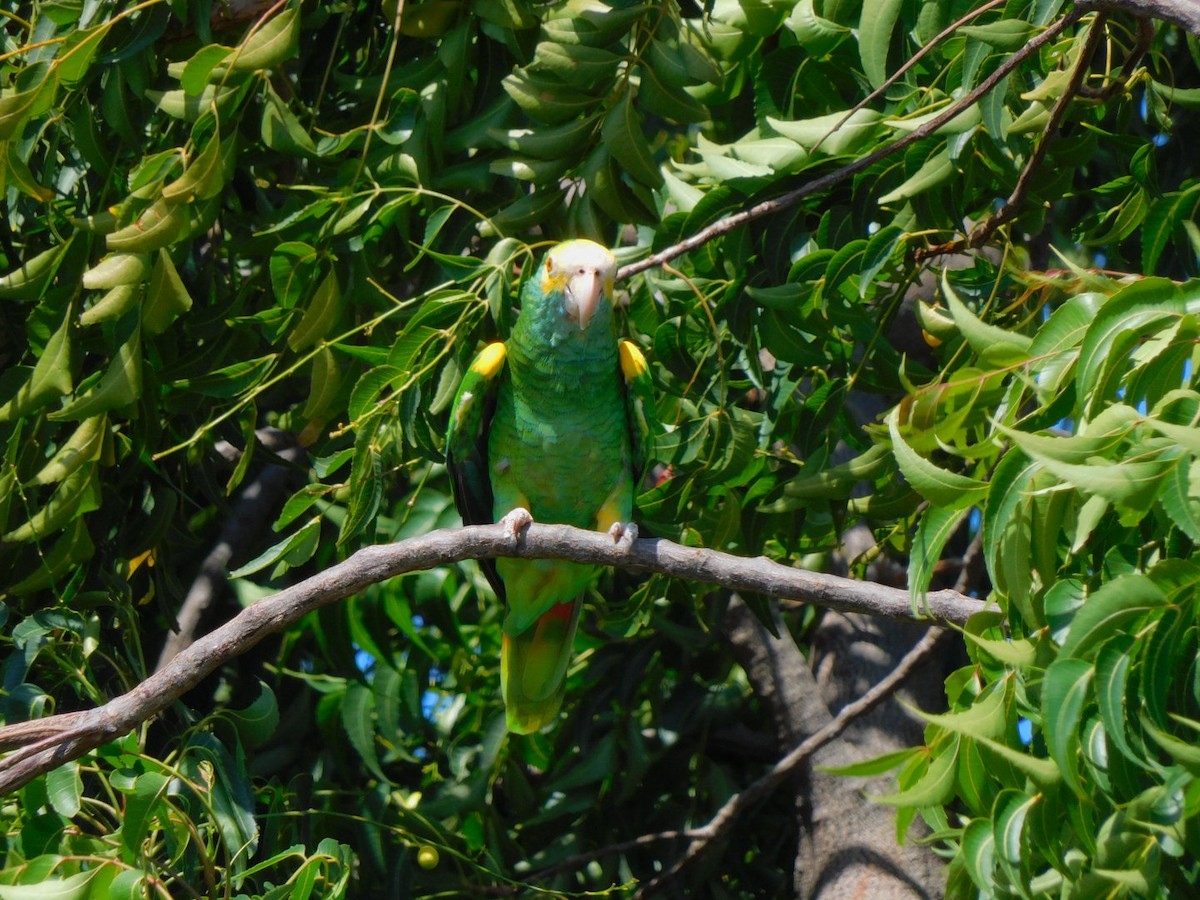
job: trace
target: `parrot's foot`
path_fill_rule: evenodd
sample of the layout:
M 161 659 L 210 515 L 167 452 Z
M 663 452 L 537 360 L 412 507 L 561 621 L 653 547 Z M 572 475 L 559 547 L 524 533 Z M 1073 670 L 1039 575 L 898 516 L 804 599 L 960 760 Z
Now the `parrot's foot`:
M 615 522 L 608 531 L 608 533 L 622 550 L 627 552 L 632 549 L 633 543 L 638 538 L 638 528 L 633 522 L 627 523 Z
M 514 547 L 518 543 L 522 532 L 534 521 L 530 512 L 522 507 L 516 507 L 502 517 L 498 524 L 503 525 L 509 533 Z

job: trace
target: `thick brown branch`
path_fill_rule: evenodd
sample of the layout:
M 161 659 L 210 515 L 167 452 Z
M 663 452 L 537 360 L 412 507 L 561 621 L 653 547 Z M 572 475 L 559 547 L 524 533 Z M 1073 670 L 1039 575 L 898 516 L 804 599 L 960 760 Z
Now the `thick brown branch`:
M 470 559 L 510 556 L 562 559 L 656 572 L 742 591 L 799 599 L 831 609 L 910 621 L 915 619 L 907 591 L 791 568 L 763 558 L 747 559 L 716 551 L 684 547 L 662 539 L 639 539 L 627 548 L 613 541 L 611 536 L 564 526 L 533 524 L 515 542 L 504 524 L 442 530 L 397 543 L 364 548 L 330 569 L 250 606 L 224 625 L 202 637 L 129 692 L 93 710 L 69 713 L 0 728 L 0 749 L 18 749 L 0 762 L 0 793 L 10 792 L 37 776 L 127 732 L 156 715 L 226 661 L 242 653 L 309 612 L 393 576 Z M 934 620 L 961 625 L 984 604 L 950 590 L 928 594 L 928 609 Z

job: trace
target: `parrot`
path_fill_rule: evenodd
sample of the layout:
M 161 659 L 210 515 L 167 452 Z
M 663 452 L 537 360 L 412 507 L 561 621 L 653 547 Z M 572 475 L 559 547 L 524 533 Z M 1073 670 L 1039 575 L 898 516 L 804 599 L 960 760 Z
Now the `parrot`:
M 455 501 L 465 524 L 506 523 L 514 537 L 533 520 L 608 532 L 619 542 L 631 543 L 638 533 L 631 520 L 636 487 L 650 455 L 655 423 L 653 391 L 646 359 L 633 341 L 619 339 L 612 292 L 617 260 L 607 248 L 590 240 L 574 239 L 552 246 L 522 285 L 519 314 L 507 341 L 486 344 L 464 374 L 452 405 L 445 450 Z M 582 600 L 598 568 L 566 561 L 502 558 L 481 561 L 486 577 L 505 606 L 501 652 L 501 688 L 509 732 L 533 734 L 555 719 L 561 706 Z

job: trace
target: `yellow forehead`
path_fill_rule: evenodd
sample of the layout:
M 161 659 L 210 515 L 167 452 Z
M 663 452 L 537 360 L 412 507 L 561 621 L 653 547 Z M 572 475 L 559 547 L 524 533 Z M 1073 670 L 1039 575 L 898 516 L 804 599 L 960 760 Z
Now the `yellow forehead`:
M 543 289 L 549 291 L 563 288 L 572 276 L 581 270 L 598 272 L 606 285 L 610 287 L 616 270 L 616 259 L 606 247 L 587 239 L 577 239 L 558 244 L 548 252 L 542 275 Z

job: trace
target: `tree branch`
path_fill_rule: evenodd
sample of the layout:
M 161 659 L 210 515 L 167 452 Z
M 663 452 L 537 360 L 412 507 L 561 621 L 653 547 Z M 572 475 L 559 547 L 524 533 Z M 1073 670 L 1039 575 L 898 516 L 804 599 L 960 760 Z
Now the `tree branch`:
M 685 835 L 692 840 L 687 851 L 666 871 L 641 887 L 634 897 L 641 900 L 656 893 L 686 868 L 694 863 L 728 834 L 741 815 L 770 794 L 817 751 L 832 741 L 856 720 L 872 710 L 888 697 L 927 659 L 935 652 L 947 632 L 940 628 L 931 628 L 920 641 L 901 659 L 896 668 L 861 697 L 843 707 L 830 722 L 798 745 L 766 774 L 743 791 L 732 796 L 703 827 L 686 830 Z M 675 831 L 660 835 L 645 835 L 637 840 L 641 844 L 676 836 Z
M 1200 37 L 1200 5 L 1194 0 L 1077 0 L 1075 7 L 1077 12 L 1101 11 L 1122 12 L 1141 18 L 1154 18 L 1180 26 L 1195 35 Z
M 1024 204 L 1035 174 L 1044 160 L 1051 142 L 1058 137 L 1063 119 L 1072 101 L 1078 96 L 1093 55 L 1104 33 L 1108 14 L 1101 12 L 1090 26 L 1081 51 L 1069 78 L 1068 84 L 1051 109 L 1039 143 L 1027 161 L 1012 192 L 1001 208 L 973 229 L 969 235 L 961 239 L 925 249 L 918 249 L 914 255 L 917 260 L 979 248 L 989 241 L 999 228 L 1017 218 Z
M 884 159 L 927 137 L 968 109 L 1025 60 L 1055 39 L 1083 15 L 1078 5 L 1075 10 L 1050 25 L 1002 63 L 974 89 L 961 97 L 935 117 L 894 142 L 831 172 L 811 180 L 800 187 L 771 200 L 765 201 L 721 219 L 676 244 L 646 258 L 624 266 L 617 273 L 616 280 L 623 280 L 641 272 L 659 266 L 743 225 L 792 206 L 810 195 L 826 190 L 867 169 Z
M 909 621 L 916 620 L 907 591 L 783 566 L 763 557 L 748 559 L 712 550 L 685 547 L 662 539 L 640 539 L 627 548 L 608 535 L 560 525 L 533 524 L 515 539 L 504 524 L 439 530 L 398 543 L 366 547 L 337 565 L 250 606 L 228 622 L 200 638 L 132 690 L 95 709 L 62 714 L 0 728 L 0 750 L 15 749 L 0 762 L 0 794 L 12 791 L 31 779 L 129 731 L 158 714 L 215 669 L 311 611 L 393 576 L 471 559 L 499 557 L 550 558 L 648 571 L 726 587 L 732 590 L 799 599 L 831 609 Z M 953 591 L 945 590 L 928 594 L 928 610 L 933 620 L 960 625 L 985 604 Z

